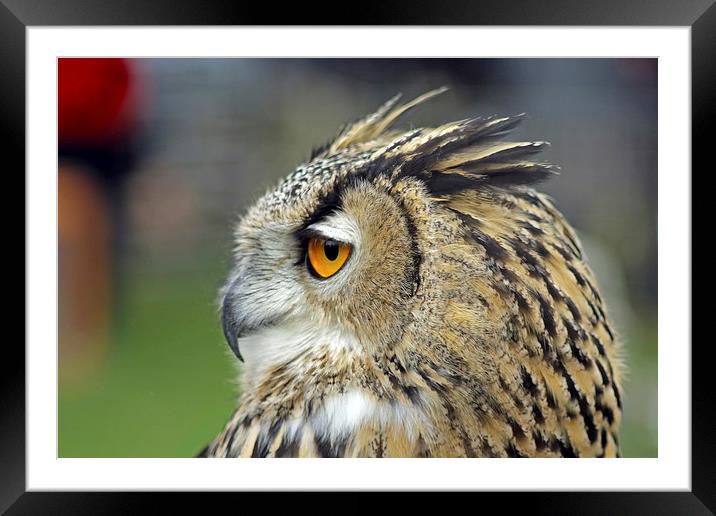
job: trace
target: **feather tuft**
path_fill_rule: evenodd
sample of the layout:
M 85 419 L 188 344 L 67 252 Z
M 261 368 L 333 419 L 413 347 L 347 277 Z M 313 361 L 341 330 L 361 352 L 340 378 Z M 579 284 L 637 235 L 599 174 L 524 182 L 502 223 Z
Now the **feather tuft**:
M 374 112 L 352 123 L 345 125 L 334 139 L 326 144 L 314 150 L 311 155 L 311 160 L 324 154 L 334 153 L 352 145 L 369 142 L 383 135 L 397 119 L 415 107 L 447 91 L 445 86 L 426 93 L 405 104 L 397 105 L 403 94 L 399 93 L 387 101 Z

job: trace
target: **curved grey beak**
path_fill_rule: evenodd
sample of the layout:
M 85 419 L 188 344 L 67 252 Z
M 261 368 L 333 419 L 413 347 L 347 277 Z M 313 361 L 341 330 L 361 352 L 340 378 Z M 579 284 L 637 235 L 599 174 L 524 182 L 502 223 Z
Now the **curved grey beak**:
M 243 363 L 243 359 L 240 353 L 238 341 L 241 331 L 241 326 L 236 316 L 236 309 L 230 290 L 225 296 L 222 306 L 221 315 L 221 322 L 224 335 L 229 346 L 237 358 Z

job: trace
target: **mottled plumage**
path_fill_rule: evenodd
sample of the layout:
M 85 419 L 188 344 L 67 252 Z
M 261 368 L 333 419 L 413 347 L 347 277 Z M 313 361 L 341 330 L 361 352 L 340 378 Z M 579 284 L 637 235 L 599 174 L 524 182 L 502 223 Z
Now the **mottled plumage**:
M 617 456 L 621 403 L 618 348 L 601 298 L 576 234 L 550 200 L 530 186 L 552 174 L 556 167 L 533 159 L 546 143 L 504 140 L 523 116 L 472 118 L 432 128 L 396 131 L 389 128 L 401 113 L 438 93 L 439 89 L 400 107 L 395 97 L 373 114 L 350 125 L 255 204 L 242 219 L 236 231 L 235 265 L 222 294 L 222 321 L 229 345 L 243 359 L 241 402 L 223 431 L 205 450 L 204 456 L 283 457 L 446 457 Z M 352 253 L 340 271 L 326 280 L 309 274 L 305 240 L 313 235 L 351 244 Z

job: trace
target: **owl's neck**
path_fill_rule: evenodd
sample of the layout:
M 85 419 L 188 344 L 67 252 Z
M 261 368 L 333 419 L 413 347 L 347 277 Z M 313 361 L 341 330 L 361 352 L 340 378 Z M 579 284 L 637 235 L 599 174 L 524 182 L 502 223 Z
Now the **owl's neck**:
M 335 326 L 319 325 L 309 320 L 299 319 L 268 327 L 240 340 L 240 349 L 245 361 L 241 371 L 242 392 L 263 391 L 270 390 L 278 377 L 298 387 L 299 382 L 304 390 L 324 380 L 326 372 L 336 377 L 345 377 L 350 373 L 355 361 L 365 356 L 365 346 L 350 332 Z
M 239 408 L 220 440 L 221 455 L 282 455 L 321 456 L 342 455 L 355 456 L 416 454 L 421 434 L 425 434 L 427 425 L 426 404 L 421 402 L 419 392 L 401 388 L 402 380 L 399 375 L 384 369 L 387 363 L 394 363 L 402 369 L 396 357 L 377 356 L 374 349 L 369 352 L 357 338 L 344 330 L 310 327 L 295 322 L 288 325 L 266 329 L 242 340 L 241 347 L 245 360 L 242 376 L 243 394 Z

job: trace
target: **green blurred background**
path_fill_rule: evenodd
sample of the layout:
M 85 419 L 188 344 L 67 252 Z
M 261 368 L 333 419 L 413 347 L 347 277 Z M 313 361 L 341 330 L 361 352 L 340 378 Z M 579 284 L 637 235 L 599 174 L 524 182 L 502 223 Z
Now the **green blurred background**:
M 194 455 L 219 432 L 237 402 L 236 362 L 222 338 L 216 296 L 229 267 L 233 223 L 248 205 L 331 136 L 341 124 L 361 116 L 401 90 L 408 98 L 445 84 L 451 91 L 408 116 L 403 126 L 434 124 L 475 115 L 528 113 L 530 117 L 517 132 L 522 137 L 552 142 L 546 158 L 562 166 L 562 174 L 543 186 L 576 227 L 623 341 L 628 372 L 625 385 L 622 452 L 625 457 L 657 457 L 657 251 L 656 247 L 657 171 L 657 60 L 651 59 L 236 59 L 76 60 L 60 61 L 60 107 L 59 238 L 60 242 L 59 449 L 60 457 L 184 457 Z

